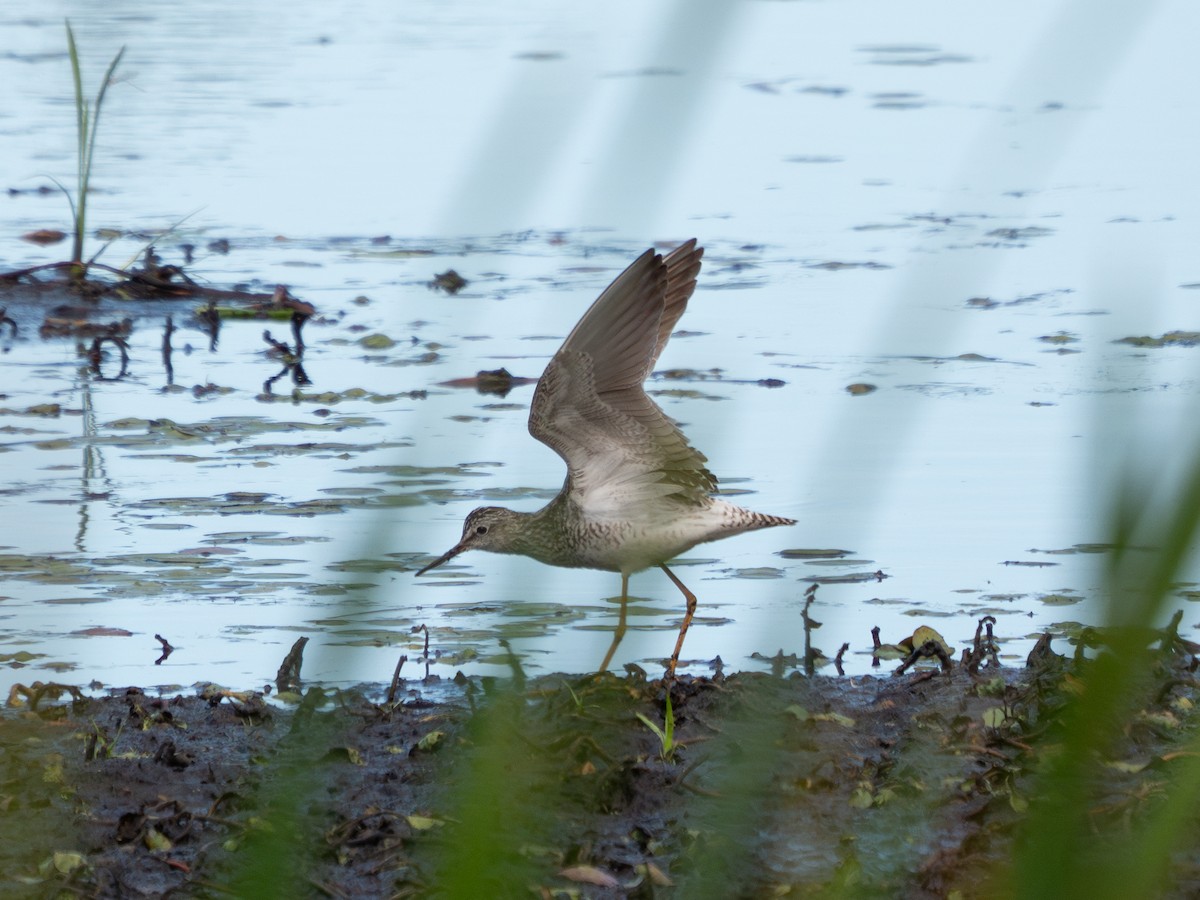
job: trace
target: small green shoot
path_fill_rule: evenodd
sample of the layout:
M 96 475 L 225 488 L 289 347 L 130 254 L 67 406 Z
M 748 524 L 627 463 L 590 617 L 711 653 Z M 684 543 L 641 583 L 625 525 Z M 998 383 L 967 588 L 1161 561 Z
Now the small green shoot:
M 577 712 L 583 711 L 583 703 L 582 699 L 571 687 L 564 679 L 562 684 L 570 694 Z
M 87 268 L 83 265 L 83 243 L 86 224 L 87 198 L 92 170 L 96 136 L 101 110 L 106 93 L 125 51 L 123 46 L 111 61 L 102 80 L 93 105 L 84 99 L 79 54 L 72 28 L 67 20 L 66 25 L 68 50 L 73 76 L 77 125 L 77 182 L 75 198 L 60 185 L 70 205 L 74 227 L 74 235 L 71 260 L 72 266 L 72 280 L 81 281 Z
M 643 722 L 660 740 L 660 757 L 666 761 L 671 761 L 680 745 L 674 741 L 674 719 L 672 705 L 669 692 L 666 699 L 664 722 L 665 727 L 661 728 L 642 713 L 636 713 L 637 718 Z

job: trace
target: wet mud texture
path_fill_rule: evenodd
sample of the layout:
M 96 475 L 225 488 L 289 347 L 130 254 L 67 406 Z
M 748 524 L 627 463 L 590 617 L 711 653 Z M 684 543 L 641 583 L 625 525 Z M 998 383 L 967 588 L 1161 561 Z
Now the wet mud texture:
M 389 706 L 353 693 L 309 692 L 299 706 L 281 710 L 253 694 L 152 697 L 136 689 L 106 698 L 40 702 L 38 710 L 10 710 L 0 722 L 0 896 L 158 897 L 632 897 L 893 896 L 897 897 L 1002 896 L 1019 825 L 1034 796 L 1039 757 L 1058 742 L 1056 720 L 1073 682 L 1070 666 L 1056 659 L 1040 670 L 1002 669 L 978 676 L 919 672 L 896 678 L 784 678 L 761 674 L 681 679 L 673 691 L 674 746 L 669 747 L 647 723 L 666 724 L 663 685 L 636 677 L 595 676 L 409 685 L 407 696 Z M 1193 725 L 1190 676 L 1166 673 L 1152 709 L 1120 737 L 1119 758 L 1157 761 L 1157 766 L 1106 768 L 1094 787 L 1098 853 L 1115 830 L 1104 826 L 1138 814 Z M 1195 850 L 1175 857 L 1174 896 L 1194 896 L 1200 873 Z

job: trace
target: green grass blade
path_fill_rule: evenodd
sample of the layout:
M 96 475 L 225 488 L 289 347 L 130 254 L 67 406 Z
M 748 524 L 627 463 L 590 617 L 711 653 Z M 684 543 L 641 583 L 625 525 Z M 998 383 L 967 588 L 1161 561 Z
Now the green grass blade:
M 1173 854 L 1191 833 L 1184 825 L 1192 819 L 1200 793 L 1200 759 L 1186 755 L 1168 764 L 1168 787 L 1154 809 L 1133 821 L 1129 834 L 1114 834 L 1112 826 L 1099 827 L 1089 814 L 1104 779 L 1103 763 L 1117 755 L 1122 731 L 1150 699 L 1148 695 L 1163 676 L 1152 677 L 1164 663 L 1162 652 L 1147 650 L 1147 629 L 1158 625 L 1191 552 L 1200 526 L 1200 461 L 1178 478 L 1165 473 L 1166 467 L 1130 467 L 1114 491 L 1110 528 L 1116 545 L 1107 572 L 1109 646 L 1080 675 L 1081 692 L 1065 716 L 1061 752 L 1044 770 L 1024 833 L 1014 872 L 1016 895 L 1026 898 L 1084 895 L 1097 898 L 1151 895 L 1167 885 Z M 1200 751 L 1200 740 L 1191 741 L 1189 752 Z
M 72 220 L 74 223 L 76 216 L 76 211 L 74 199 L 69 189 L 58 180 L 52 176 L 45 176 L 61 191 L 68 202 Z
M 71 25 L 67 19 L 66 24 L 68 51 L 72 71 L 77 124 L 77 188 L 79 199 L 78 204 L 72 203 L 71 208 L 74 227 L 71 262 L 78 265 L 82 262 L 83 250 L 83 238 L 86 197 L 86 181 L 84 165 L 87 142 L 88 125 L 87 107 L 83 97 L 81 69 L 77 46 Z
M 96 134 L 98 129 L 100 115 L 106 93 L 118 66 L 127 48 L 122 47 L 112 60 L 106 71 L 95 101 L 90 133 L 88 137 L 88 141 L 85 172 L 90 180 Z
M 83 277 L 83 244 L 86 227 L 87 201 L 93 164 L 95 144 L 100 114 L 108 88 L 127 48 L 122 47 L 109 64 L 97 93 L 94 106 L 89 105 L 84 96 L 79 52 L 73 31 L 68 19 L 65 23 L 74 89 L 77 126 L 77 200 L 72 202 L 68 193 L 74 227 L 74 234 L 72 248 L 73 278 Z

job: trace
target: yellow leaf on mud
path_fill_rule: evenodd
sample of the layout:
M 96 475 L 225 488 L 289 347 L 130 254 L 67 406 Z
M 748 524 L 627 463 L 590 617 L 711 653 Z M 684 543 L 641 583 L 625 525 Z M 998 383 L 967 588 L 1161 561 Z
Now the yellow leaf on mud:
M 808 710 L 797 704 L 793 704 L 786 707 L 784 711 L 792 715 L 798 720 L 802 722 L 807 721 L 810 717 Z
M 953 650 L 939 632 L 929 626 L 921 625 L 915 629 L 913 635 L 902 643 L 913 649 L 923 646 L 927 642 L 932 641 L 939 645 L 949 655 L 953 655 Z
M 152 851 L 160 851 L 165 852 L 171 850 L 173 846 L 172 841 L 155 828 L 151 827 L 146 829 L 143 835 L 143 840 L 147 848 Z
M 853 728 L 855 724 L 855 720 L 845 715 L 833 712 L 814 714 L 810 717 L 814 721 L 825 721 L 840 725 L 846 728 Z
M 85 864 L 85 859 L 82 853 L 73 851 L 58 851 L 53 854 L 52 860 L 52 864 L 55 870 L 62 874 L 69 874 Z
M 427 830 L 443 824 L 442 821 L 429 817 L 414 814 L 405 817 L 407 822 L 414 830 L 421 831 Z
M 994 706 L 983 710 L 981 714 L 981 718 L 985 726 L 989 728 L 1001 728 L 1007 719 L 1007 715 L 1004 708 L 999 706 Z
M 860 785 L 852 793 L 848 802 L 851 807 L 857 809 L 867 809 L 871 807 L 873 803 L 873 797 L 869 788 Z
M 421 751 L 430 751 L 437 747 L 445 736 L 445 732 L 438 730 L 434 730 L 424 735 L 417 743 L 415 749 Z

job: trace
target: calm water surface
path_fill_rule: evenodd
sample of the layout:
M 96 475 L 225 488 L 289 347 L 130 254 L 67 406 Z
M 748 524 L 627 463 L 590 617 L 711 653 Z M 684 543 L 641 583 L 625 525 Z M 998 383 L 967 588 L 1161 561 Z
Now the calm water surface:
M 1181 68 L 1200 15 L 1189 3 L 1127 4 L 1099 20 L 1085 3 L 1017 3 L 965 15 L 951 2 L 621 4 L 596 14 L 526 3 L 518 13 L 476 3 L 360 4 L 353 17 L 315 3 L 292 4 L 287 14 L 226 2 L 180 8 L 15 1 L 0 10 L 0 187 L 0 267 L 11 269 L 65 256 L 17 239 L 32 228 L 69 226 L 64 199 L 36 188 L 74 179 L 74 117 L 61 16 L 72 18 L 93 90 L 113 52 L 129 48 L 102 116 L 90 225 L 123 231 L 101 259 L 124 264 L 157 229 L 178 228 L 156 244 L 169 263 L 194 243 L 193 277 L 267 291 L 282 282 L 324 314 L 306 328 L 307 397 L 264 400 L 262 383 L 277 372 L 260 334 L 291 340 L 278 323 L 230 323 L 213 349 L 185 306 L 174 307 L 173 384 L 160 359 L 164 310 L 135 305 L 129 376 L 107 381 L 88 372 L 72 340 L 36 337 L 46 304 L 13 304 L 21 335 L 0 343 L 0 655 L 27 653 L 26 668 L 0 668 L 0 688 L 27 681 L 254 685 L 270 679 L 294 639 L 310 635 L 304 675 L 333 682 L 386 681 L 401 652 L 415 659 L 427 624 L 440 673 L 504 671 L 503 637 L 531 670 L 587 671 L 600 661 L 615 619 L 618 576 L 477 553 L 418 583 L 411 570 L 456 541 L 463 514 L 485 502 L 535 509 L 559 488 L 562 463 L 524 431 L 531 385 L 498 398 L 440 384 L 490 368 L 534 378 L 595 294 L 648 243 L 697 236 L 708 249 L 699 290 L 650 387 L 743 505 L 800 519 L 800 524 L 696 548 L 677 570 L 702 601 L 684 656 L 759 668 L 751 654 L 802 653 L 801 596 L 812 579 L 882 572 L 886 579 L 821 585 L 813 641 L 828 653 L 849 642 L 848 669 L 870 672 L 870 627 L 894 641 L 929 623 L 960 647 L 984 612 L 994 614 L 1010 660 L 1020 662 L 1037 633 L 1100 619 L 1099 553 L 1053 553 L 1107 539 L 1105 479 L 1130 458 L 1159 472 L 1189 459 L 1200 349 L 1131 347 L 1117 339 L 1200 327 L 1200 193 L 1194 188 L 1200 102 Z M 634 627 L 615 659 L 659 671 L 683 605 L 661 572 L 634 577 Z M 430 292 L 424 283 L 451 266 L 471 281 L 456 298 Z M 822 565 L 778 555 L 799 548 L 840 548 L 849 556 Z M 180 648 L 159 668 L 155 632 Z M 372 349 L 359 341 L 375 333 L 396 343 Z M 1187 627 L 1198 620 L 1181 585 Z M 28 410 L 60 403 L 55 418 Z

